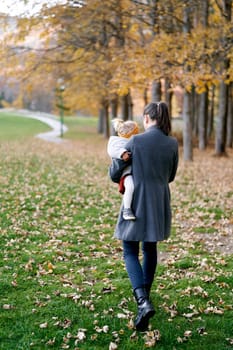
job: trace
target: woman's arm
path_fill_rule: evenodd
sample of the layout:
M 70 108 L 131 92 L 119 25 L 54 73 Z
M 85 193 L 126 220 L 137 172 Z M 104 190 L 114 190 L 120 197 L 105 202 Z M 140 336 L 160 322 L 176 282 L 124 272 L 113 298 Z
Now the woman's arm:
M 131 137 L 125 145 L 126 150 L 131 153 L 132 153 L 133 145 L 133 143 L 134 137 Z
M 131 164 L 131 160 L 127 161 L 127 162 L 123 160 L 114 158 L 113 157 L 111 165 L 109 167 L 109 175 L 112 181 L 116 183 L 119 183 L 122 176 L 123 170 L 128 166 Z
M 175 178 L 178 166 L 179 157 L 178 146 L 178 142 L 176 146 L 177 147 L 175 153 L 174 151 L 173 164 L 172 169 L 169 179 L 169 183 L 173 181 Z

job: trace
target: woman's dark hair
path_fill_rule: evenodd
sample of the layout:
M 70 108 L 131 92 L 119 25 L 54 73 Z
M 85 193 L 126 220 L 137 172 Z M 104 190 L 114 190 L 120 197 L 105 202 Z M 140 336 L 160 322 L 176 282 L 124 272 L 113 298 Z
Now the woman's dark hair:
M 150 119 L 157 122 L 156 126 L 167 135 L 169 135 L 171 131 L 171 124 L 170 117 L 167 105 L 165 102 L 160 102 L 156 103 L 152 102 L 145 106 L 143 113 L 143 115 L 149 115 Z

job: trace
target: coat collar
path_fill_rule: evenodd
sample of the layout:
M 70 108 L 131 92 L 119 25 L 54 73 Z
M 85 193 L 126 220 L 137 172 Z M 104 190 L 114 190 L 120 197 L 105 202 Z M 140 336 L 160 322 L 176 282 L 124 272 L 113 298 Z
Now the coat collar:
M 160 129 L 156 126 L 158 125 L 153 125 L 149 127 L 145 130 L 147 132 L 155 130 L 159 130 Z

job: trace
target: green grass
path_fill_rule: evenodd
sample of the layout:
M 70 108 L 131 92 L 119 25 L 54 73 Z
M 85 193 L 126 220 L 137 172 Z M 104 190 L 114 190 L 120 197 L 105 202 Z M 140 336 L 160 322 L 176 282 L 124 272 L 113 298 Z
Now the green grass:
M 64 119 L 64 123 L 67 125 L 68 129 L 64 136 L 66 138 L 75 140 L 80 139 L 86 139 L 87 137 L 87 132 L 90 138 L 91 137 L 96 137 L 98 119 L 95 117 L 78 117 L 66 116 Z
M 121 350 L 143 350 L 153 343 L 153 333 L 136 333 L 129 324 L 135 317 L 136 307 L 122 259 L 121 243 L 112 238 L 121 199 L 116 187 L 107 177 L 108 158 L 106 154 L 106 140 L 95 134 L 95 120 L 74 118 L 66 118 L 71 132 L 65 136 L 73 140 L 69 146 L 51 144 L 32 138 L 30 132 L 24 143 L 20 141 L 26 134 L 21 124 L 22 135 L 15 135 L 15 142 L 10 145 L 2 140 L 0 147 L 0 227 L 1 231 L 0 254 L 0 350 L 59 349 L 108 350 L 111 342 L 116 343 Z M 215 251 L 208 251 L 203 242 L 195 238 L 195 229 L 202 228 L 200 222 L 194 222 L 188 209 L 194 197 L 200 196 L 199 192 L 188 193 L 181 199 L 186 203 L 185 208 L 179 206 L 183 183 L 172 188 L 172 195 L 176 201 L 174 222 L 171 239 L 161 244 L 161 250 L 167 254 L 167 259 L 159 265 L 151 296 L 157 312 L 151 322 L 151 331 L 159 331 L 161 337 L 153 347 L 159 350 L 232 350 L 233 313 L 232 308 L 232 274 L 233 264 L 232 255 L 223 256 Z M 211 213 L 217 234 L 221 227 L 222 215 L 226 221 L 232 215 L 232 208 L 226 204 L 225 210 L 216 211 L 211 208 L 223 208 L 223 203 L 218 203 L 218 193 L 214 201 L 207 204 L 205 213 L 197 203 L 194 218 L 202 220 L 202 214 Z M 194 176 L 186 170 L 187 179 Z M 205 217 L 206 225 L 210 227 L 210 221 Z
M 8 113 L 0 112 L 0 141 L 20 140 L 24 140 L 25 138 L 32 137 L 39 133 L 45 132 L 51 130 L 47 125 L 37 120 L 27 118 Z

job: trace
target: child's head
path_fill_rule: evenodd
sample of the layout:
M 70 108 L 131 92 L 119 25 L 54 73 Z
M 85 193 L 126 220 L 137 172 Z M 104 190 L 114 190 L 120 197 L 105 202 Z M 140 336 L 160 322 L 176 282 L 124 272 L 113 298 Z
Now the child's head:
M 138 125 L 137 123 L 131 120 L 123 121 L 122 119 L 116 118 L 112 120 L 113 126 L 116 132 L 120 137 L 129 138 L 133 135 L 138 134 L 139 130 Z

